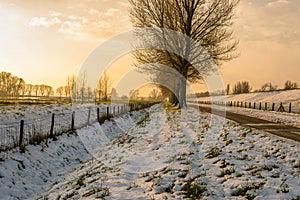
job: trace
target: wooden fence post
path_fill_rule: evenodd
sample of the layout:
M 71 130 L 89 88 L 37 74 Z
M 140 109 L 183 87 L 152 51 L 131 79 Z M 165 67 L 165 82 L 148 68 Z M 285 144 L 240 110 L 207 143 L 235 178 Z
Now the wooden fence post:
M 109 106 L 107 106 L 107 110 L 106 115 L 108 118 L 109 114 Z
M 71 129 L 72 131 L 75 130 L 75 111 L 73 111 L 72 114 L 71 125 Z
M 88 111 L 88 115 L 87 124 L 91 123 L 90 122 L 90 119 L 91 109 L 90 107 Z
M 251 102 L 249 102 L 249 104 L 248 108 L 251 108 Z
M 254 102 L 253 108 L 256 109 L 256 103 Z
M 268 107 L 267 106 L 267 101 L 265 104 L 265 109 L 266 111 Z
M 50 131 L 50 138 L 53 138 L 54 130 L 54 125 L 55 115 L 53 112 L 52 117 Z
M 275 103 L 272 103 L 272 111 L 276 110 L 275 109 Z
M 21 120 L 20 125 L 20 132 L 19 143 L 19 147 L 23 146 L 22 145 L 24 133 L 24 120 Z
M 96 110 L 98 111 L 96 111 L 97 113 L 96 112 L 97 116 L 97 120 L 99 123 L 100 115 L 100 110 L 98 106 Z
M 293 112 L 292 111 L 292 103 L 289 103 L 289 113 Z
M 259 110 L 261 110 L 262 106 L 262 105 L 261 101 L 259 105 Z

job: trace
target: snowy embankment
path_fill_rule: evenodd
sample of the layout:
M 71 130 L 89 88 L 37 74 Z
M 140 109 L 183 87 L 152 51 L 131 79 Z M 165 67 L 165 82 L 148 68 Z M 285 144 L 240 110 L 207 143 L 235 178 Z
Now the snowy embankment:
M 115 121 L 107 121 L 103 124 L 101 126 L 97 123 L 90 125 L 78 130 L 76 134 L 64 134 L 58 137 L 56 141 L 50 139 L 40 145 L 27 145 L 25 153 L 20 153 L 18 148 L 11 151 L 4 152 L 0 152 L 0 199 L 31 199 L 35 198 L 52 185 L 53 183 L 66 176 L 66 174 L 72 172 L 75 168 L 92 159 L 92 155 L 93 151 L 100 147 L 103 147 L 113 139 L 136 124 L 134 123 L 145 115 L 144 111 L 138 111 L 131 114 L 132 115 L 126 114 L 114 120 L 118 122 L 118 126 L 114 126 Z M 86 142 L 91 142 L 84 137 L 86 132 L 89 136 L 89 137 L 98 147 L 86 145 Z M 70 108 L 55 108 L 59 111 Z M 39 109 L 33 112 L 46 112 Z M 29 110 L 31 108 L 25 107 L 23 108 Z M 13 111 L 9 113 L 13 116 Z M 97 137 L 92 137 L 93 135 L 97 135 Z
M 276 103 L 277 107 L 282 102 L 287 110 L 287 104 L 292 103 L 292 107 L 293 113 L 282 112 L 270 111 L 265 111 L 264 108 L 262 110 L 258 110 L 258 104 L 256 104 L 257 109 L 253 109 L 237 107 L 231 107 L 227 106 L 226 111 L 232 112 L 245 115 L 263 119 L 278 123 L 280 123 L 292 126 L 300 127 L 300 90 L 275 91 L 273 92 L 251 93 L 235 95 L 221 96 L 203 97 L 195 99 L 188 99 L 191 101 L 207 101 L 220 102 L 224 101 L 231 102 L 252 102 L 252 107 L 254 102 L 261 102 L 264 107 L 264 103 L 268 103 L 269 107 L 272 103 Z M 211 105 L 201 104 L 201 106 L 209 106 Z M 217 110 L 219 105 L 214 105 Z
M 236 107 L 226 107 L 217 105 L 213 105 L 213 107 L 211 108 L 217 109 L 226 110 L 226 112 L 230 112 L 237 113 L 243 115 L 254 117 L 266 120 L 277 123 L 283 124 L 300 128 L 300 114 L 292 113 L 285 113 L 272 111 L 258 110 Z M 211 105 L 203 104 L 199 104 L 203 107 L 211 107 Z M 190 103 L 194 105 L 196 104 L 194 103 Z
M 252 129 L 242 127 L 236 123 L 228 121 L 223 118 L 205 113 L 200 113 L 196 110 L 178 111 L 170 109 L 165 113 L 161 105 L 154 105 L 150 113 L 143 121 L 99 149 L 93 152 L 94 159 L 83 164 L 71 173 L 63 177 L 46 192 L 40 195 L 40 199 L 74 199 L 85 198 L 92 199 L 96 198 L 115 199 L 176 199 L 189 198 L 198 199 L 202 198 L 207 199 L 295 199 L 300 198 L 300 187 L 299 183 L 300 169 L 300 147 L 299 143 Z M 87 139 L 94 129 L 88 128 L 84 131 Z

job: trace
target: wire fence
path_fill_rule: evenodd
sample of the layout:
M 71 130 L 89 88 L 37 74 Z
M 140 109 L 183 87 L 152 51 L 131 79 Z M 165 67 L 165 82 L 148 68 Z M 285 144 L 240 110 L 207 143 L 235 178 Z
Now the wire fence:
M 55 137 L 64 133 L 72 132 L 83 127 L 87 125 L 92 124 L 97 122 L 102 123 L 107 119 L 133 111 L 143 109 L 151 106 L 155 103 L 140 103 L 138 104 L 128 104 L 118 105 L 100 106 L 90 107 L 82 109 L 76 109 L 75 111 L 62 113 L 53 113 L 48 116 L 41 117 L 32 119 L 23 119 L 19 122 L 7 124 L 0 125 L 0 151 L 4 151 L 18 147 L 22 148 L 29 144 L 38 144 L 43 141 L 45 141 L 49 138 L 57 138 Z

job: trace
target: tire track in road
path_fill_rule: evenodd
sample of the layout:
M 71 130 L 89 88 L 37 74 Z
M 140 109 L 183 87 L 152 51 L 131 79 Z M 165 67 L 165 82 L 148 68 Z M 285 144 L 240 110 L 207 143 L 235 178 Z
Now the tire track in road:
M 210 113 L 221 116 L 236 122 L 244 126 L 253 128 L 267 132 L 278 136 L 294 140 L 300 142 L 300 128 L 295 127 L 286 125 L 280 124 L 266 120 L 248 116 L 235 113 L 226 111 L 219 109 L 216 108 L 206 107 L 199 105 L 191 104 L 187 104 L 192 107 L 197 108 L 201 111 Z

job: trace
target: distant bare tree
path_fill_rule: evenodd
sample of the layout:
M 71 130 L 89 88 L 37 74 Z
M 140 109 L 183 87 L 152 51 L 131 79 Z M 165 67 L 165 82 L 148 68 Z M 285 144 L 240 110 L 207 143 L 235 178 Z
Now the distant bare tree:
M 76 78 L 73 74 L 72 76 L 68 76 L 66 89 L 68 90 L 65 90 L 66 94 L 66 96 L 72 97 L 70 96 L 76 96 Z
M 11 73 L 7 72 L 1 72 L 0 75 L 0 95 L 5 96 L 17 96 L 24 95 L 25 93 L 25 82 L 23 79 L 16 76 L 13 76 Z
M 39 88 L 41 86 L 37 85 L 33 85 L 33 90 L 35 94 L 36 98 L 38 96 Z
M 149 97 L 154 100 L 158 100 L 160 97 L 160 91 L 156 89 L 152 89 L 149 94 Z
M 34 88 L 32 84 L 26 84 L 25 88 L 26 88 L 27 95 L 30 96 L 32 95 L 33 88 Z
M 44 95 L 46 92 L 47 86 L 43 84 L 42 84 L 40 85 L 39 86 L 39 91 L 41 96 L 45 96 Z
M 236 82 L 238 83 L 234 85 L 233 90 L 233 94 L 249 93 L 251 90 L 251 88 L 249 82 L 245 81 L 241 81 L 243 82 Z
M 64 91 L 65 87 L 66 86 L 61 86 L 56 89 L 56 93 L 59 94 L 60 97 L 62 97 L 62 93 L 63 94 L 65 90 Z
M 299 87 L 297 83 L 297 82 L 292 83 L 289 79 L 288 81 L 285 82 L 284 90 L 285 88 L 285 90 L 296 89 Z
M 118 97 L 118 93 L 116 89 L 117 88 L 112 88 L 111 91 L 111 99 L 117 99 Z
M 226 89 L 226 94 L 229 95 L 230 93 L 230 84 L 227 84 Z
M 131 90 L 130 93 L 130 99 L 133 100 L 138 100 L 139 96 L 139 90 L 138 89 L 136 90 Z
M 95 88 L 96 98 L 98 98 L 100 100 L 107 101 L 109 99 L 111 87 L 112 83 L 110 78 L 107 72 L 104 72 L 102 76 L 99 79 L 97 83 L 96 90 Z
M 278 86 L 276 85 L 272 85 L 272 83 L 268 82 L 270 83 L 266 83 L 263 85 L 262 86 L 260 91 L 264 92 L 267 91 L 273 91 L 277 90 Z

